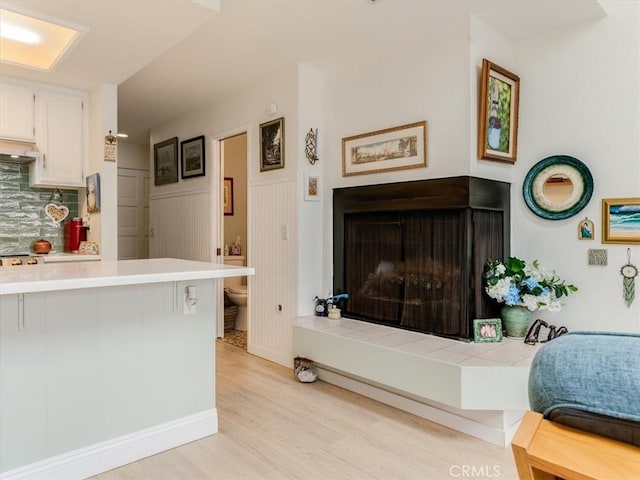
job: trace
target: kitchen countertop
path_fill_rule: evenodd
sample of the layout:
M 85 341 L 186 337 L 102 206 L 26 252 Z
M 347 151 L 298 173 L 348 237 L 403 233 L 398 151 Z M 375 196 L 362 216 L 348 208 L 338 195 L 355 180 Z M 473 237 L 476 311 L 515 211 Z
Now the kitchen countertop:
M 35 265 L 23 268 L 13 268 L 0 271 L 0 295 L 53 291 L 164 282 L 254 275 L 255 271 L 252 267 L 243 267 L 168 258 L 150 259 L 115 261 L 85 262 L 69 262 Z
M 101 259 L 101 255 L 91 255 L 75 253 L 66 253 L 62 252 L 58 253 L 51 252 L 48 254 L 39 255 L 45 263 L 65 262 L 86 261 L 97 261 Z

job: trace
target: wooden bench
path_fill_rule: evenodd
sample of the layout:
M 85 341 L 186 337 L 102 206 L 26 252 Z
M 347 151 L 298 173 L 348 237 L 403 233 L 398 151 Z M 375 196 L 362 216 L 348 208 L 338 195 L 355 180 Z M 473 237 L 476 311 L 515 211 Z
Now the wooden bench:
M 640 480 L 640 448 L 593 434 L 564 426 L 544 419 L 542 415 L 528 410 L 511 444 L 520 480 L 555 480 L 556 476 L 569 480 Z

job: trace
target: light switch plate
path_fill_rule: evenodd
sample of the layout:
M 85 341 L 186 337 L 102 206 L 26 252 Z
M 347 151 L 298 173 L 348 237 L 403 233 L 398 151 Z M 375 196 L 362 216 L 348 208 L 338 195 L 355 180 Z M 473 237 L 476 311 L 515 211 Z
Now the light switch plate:
M 589 265 L 593 265 L 608 266 L 608 258 L 607 249 L 588 249 L 588 261 Z
M 183 299 L 183 315 L 188 315 L 195 314 L 196 312 L 196 308 L 197 304 L 194 304 L 189 301 L 187 297 L 187 294 L 185 292 Z

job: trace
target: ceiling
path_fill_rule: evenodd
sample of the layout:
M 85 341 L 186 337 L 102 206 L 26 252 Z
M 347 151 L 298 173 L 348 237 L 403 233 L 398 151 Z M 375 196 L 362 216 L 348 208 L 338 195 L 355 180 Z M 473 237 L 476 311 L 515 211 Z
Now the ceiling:
M 3 0 L 3 7 L 49 19 L 57 19 L 87 27 L 88 31 L 77 47 L 65 57 L 52 72 L 45 73 L 5 64 L 0 65 L 0 74 L 74 88 L 90 89 L 102 83 L 118 84 L 118 114 L 119 130 L 128 132 L 132 141 L 147 143 L 149 129 L 231 93 L 288 64 L 304 62 L 326 67 L 334 63 L 355 58 L 375 60 L 409 45 L 418 45 L 425 38 L 436 38 L 444 19 L 474 15 L 512 41 L 517 42 L 571 25 L 601 18 L 607 13 L 598 0 L 423 0 L 130 0 L 124 1 L 102 0 Z

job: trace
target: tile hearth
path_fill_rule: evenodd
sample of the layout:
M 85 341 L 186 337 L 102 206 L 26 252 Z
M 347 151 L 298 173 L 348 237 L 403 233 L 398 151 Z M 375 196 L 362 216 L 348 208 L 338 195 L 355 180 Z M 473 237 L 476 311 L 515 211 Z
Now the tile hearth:
M 464 366 L 504 366 L 529 367 L 534 356 L 541 344 L 531 345 L 524 344 L 521 339 L 504 338 L 502 342 L 490 343 L 469 343 L 365 322 L 344 318 L 337 320 L 331 320 L 326 317 L 311 316 L 298 318 L 297 326 L 324 333 L 344 337 L 350 339 L 444 362 Z

